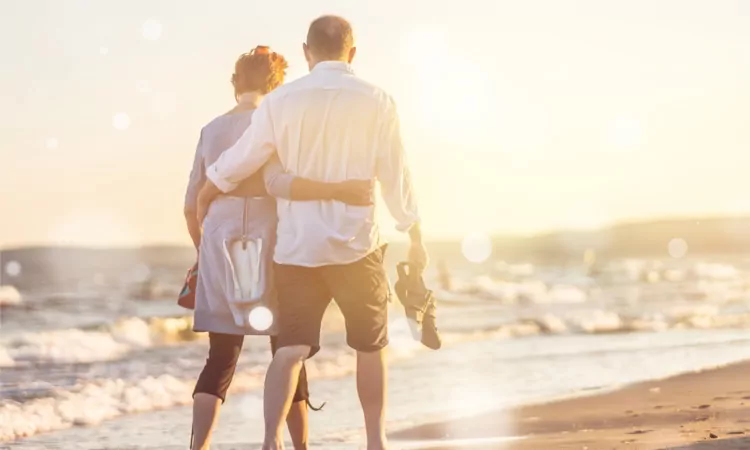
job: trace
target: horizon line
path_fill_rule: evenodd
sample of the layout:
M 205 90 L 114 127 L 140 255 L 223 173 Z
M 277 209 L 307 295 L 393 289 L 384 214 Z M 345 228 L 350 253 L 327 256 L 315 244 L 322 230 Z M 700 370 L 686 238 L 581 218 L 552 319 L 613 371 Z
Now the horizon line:
M 563 233 L 591 233 L 621 227 L 677 222 L 734 220 L 743 219 L 750 220 L 750 213 L 732 215 L 680 216 L 673 216 L 648 219 L 633 219 L 617 221 L 601 226 L 588 228 L 569 228 L 562 227 L 528 233 L 512 232 L 499 232 L 488 235 L 491 240 L 501 239 L 525 239 L 548 236 Z M 175 242 L 159 242 L 136 244 L 101 245 L 97 244 L 43 243 L 24 243 L 9 245 L 0 245 L 0 251 L 56 249 L 97 250 L 135 250 L 140 249 L 149 250 L 159 248 L 191 248 L 192 246 L 187 238 L 184 244 Z M 456 243 L 462 240 L 462 236 L 447 236 L 431 238 L 427 235 L 425 241 L 432 243 Z M 389 242 L 399 242 L 408 240 L 404 238 L 388 239 Z

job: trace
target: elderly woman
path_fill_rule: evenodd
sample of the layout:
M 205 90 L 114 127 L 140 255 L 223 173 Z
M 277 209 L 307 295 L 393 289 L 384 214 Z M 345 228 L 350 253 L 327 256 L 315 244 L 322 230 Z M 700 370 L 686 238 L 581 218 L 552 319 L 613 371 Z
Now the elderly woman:
M 202 224 L 196 218 L 198 194 L 205 181 L 205 170 L 251 126 L 253 113 L 265 95 L 283 83 L 287 64 L 284 57 L 264 47 L 256 47 L 253 51 L 239 56 L 232 79 L 237 106 L 212 121 L 202 129 L 186 194 L 185 213 L 188 229 L 199 255 L 199 269 L 195 300 L 194 331 L 209 333 L 209 351 L 205 366 L 198 379 L 194 393 L 192 450 L 207 449 L 219 410 L 232 380 L 245 335 L 266 334 L 241 318 L 249 316 L 233 303 L 235 295 L 232 280 L 234 267 L 226 249 L 227 241 L 240 236 L 261 240 L 260 263 L 268 287 L 263 295 L 266 300 L 274 295 L 270 281 L 271 256 L 275 241 L 277 222 L 275 196 L 299 201 L 312 200 L 332 200 L 359 205 L 371 203 L 371 184 L 360 181 L 348 181 L 340 183 L 320 183 L 285 174 L 278 160 L 272 160 L 262 170 L 244 181 L 236 190 L 213 201 Z M 295 449 L 307 449 L 307 416 L 308 396 L 306 375 L 303 369 L 287 422 Z M 275 351 L 275 339 L 271 336 L 271 350 Z

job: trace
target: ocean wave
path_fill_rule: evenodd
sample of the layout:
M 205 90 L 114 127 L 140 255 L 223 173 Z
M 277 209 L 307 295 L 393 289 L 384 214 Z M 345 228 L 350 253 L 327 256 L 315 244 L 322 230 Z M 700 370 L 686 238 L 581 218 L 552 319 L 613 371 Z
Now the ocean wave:
M 31 436 L 39 433 L 62 429 L 77 425 L 92 425 L 125 414 L 163 408 L 183 403 L 190 397 L 192 385 L 169 375 L 163 375 L 158 377 L 149 377 L 137 381 L 127 382 L 117 379 L 91 382 L 74 390 L 57 392 L 56 396 L 36 399 L 22 403 L 7 401 L 0 402 L 0 442 Z
M 91 426 L 124 415 L 161 409 L 189 404 L 191 400 L 196 378 L 182 378 L 166 374 L 127 380 L 119 378 L 86 381 L 69 389 L 58 389 L 51 395 L 22 402 L 7 400 L 0 401 L 0 443 L 75 426 Z M 342 377 L 353 373 L 356 366 L 356 354 L 342 343 L 332 348 L 324 348 L 315 358 L 305 362 L 309 379 Z M 260 389 L 263 385 L 267 363 L 256 363 L 237 371 L 229 390 L 230 394 Z M 420 349 L 413 347 L 407 351 L 390 353 L 390 359 L 397 360 L 411 356 Z
M 49 395 L 24 401 L 0 400 L 0 442 L 6 442 L 46 432 L 54 431 L 76 426 L 90 426 L 124 415 L 185 405 L 191 402 L 195 379 L 179 377 L 169 374 L 152 374 L 137 378 L 109 378 L 85 381 L 67 389 L 57 388 Z M 324 347 L 314 359 L 306 361 L 306 369 L 309 379 L 331 379 L 350 375 L 356 369 L 356 353 L 349 349 L 342 338 L 330 347 Z M 490 330 L 477 330 L 472 333 L 444 333 L 443 338 L 445 346 L 473 340 L 510 338 L 540 334 L 540 326 L 529 322 L 521 322 Z M 390 343 L 388 357 L 391 362 L 407 359 L 427 350 L 417 341 L 413 339 L 405 318 L 401 315 L 390 323 Z M 262 388 L 268 363 L 259 362 L 238 368 L 229 390 L 230 395 Z M 140 361 L 128 361 L 132 365 L 139 365 Z M 160 367 L 151 367 L 158 371 Z
M 583 303 L 589 299 L 588 288 L 565 283 L 547 283 L 537 280 L 507 281 L 494 279 L 488 276 L 479 276 L 467 282 L 458 283 L 450 292 L 438 291 L 444 298 L 453 299 L 463 296 L 471 296 L 484 299 L 495 300 L 510 304 L 523 303 L 541 304 L 570 303 Z
M 536 268 L 530 264 L 527 268 L 510 270 L 508 264 L 502 264 L 492 275 L 484 274 L 476 276 L 453 279 L 449 289 L 435 290 L 448 301 L 461 301 L 492 300 L 506 304 L 535 304 L 542 305 L 594 303 L 598 301 L 611 299 L 624 289 L 630 289 L 637 294 L 628 301 L 632 303 L 643 303 L 658 295 L 667 301 L 679 301 L 683 299 L 699 300 L 719 304 L 750 300 L 750 277 L 731 264 L 698 262 L 676 266 L 671 266 L 661 261 L 633 260 L 619 260 L 606 263 L 589 271 L 557 268 Z
M 494 271 L 499 274 L 505 274 L 516 277 L 529 277 L 534 274 L 536 269 L 534 265 L 530 263 L 512 264 L 508 263 L 504 261 L 500 261 L 494 264 Z
M 464 331 L 443 334 L 455 335 L 455 341 L 480 338 L 487 330 L 515 337 L 533 334 L 554 334 L 573 333 L 588 334 L 643 331 L 662 331 L 668 329 L 695 328 L 750 328 L 750 313 L 723 313 L 721 308 L 715 304 L 705 303 L 691 303 L 661 306 L 658 312 L 623 312 L 614 307 L 586 303 L 591 290 L 573 285 L 557 284 L 548 285 L 540 282 L 530 281 L 518 283 L 494 283 L 495 287 L 504 286 L 498 291 L 511 294 L 507 298 L 522 299 L 531 304 L 577 304 L 565 314 L 554 315 L 549 313 L 529 319 L 525 319 L 468 333 Z M 123 343 L 131 349 L 192 340 L 202 336 L 191 331 L 192 316 L 144 320 L 136 318 L 124 319 L 109 327 L 106 332 L 115 342 Z M 465 284 L 469 289 L 463 293 L 452 291 L 437 291 L 438 301 L 455 304 L 478 302 L 476 286 L 494 286 L 488 277 L 479 277 L 475 282 Z M 402 349 L 409 347 L 410 337 L 405 337 L 408 333 L 399 333 L 398 320 L 390 324 L 391 340 L 400 340 Z M 338 316 L 327 319 L 326 328 L 336 331 L 343 331 Z
M 24 401 L 0 400 L 0 442 L 8 441 L 75 426 L 89 426 L 124 415 L 184 405 L 191 402 L 195 379 L 162 373 L 163 367 L 136 359 L 131 359 L 119 362 L 129 367 L 103 371 L 107 376 L 102 379 L 89 379 L 67 388 L 50 388 L 43 397 L 29 398 Z M 323 348 L 316 358 L 306 361 L 306 368 L 309 379 L 331 379 L 352 374 L 356 367 L 356 354 L 346 346 L 344 337 L 337 334 L 335 341 Z M 443 333 L 445 346 L 473 340 L 511 338 L 538 334 L 542 331 L 538 325 L 528 322 L 520 322 L 497 328 L 466 333 Z M 400 314 L 390 322 L 390 343 L 388 355 L 391 362 L 407 359 L 427 350 L 413 338 L 406 319 Z M 250 351 L 250 363 L 237 368 L 229 393 L 239 393 L 262 388 L 264 380 L 268 355 Z M 120 327 L 128 331 L 123 335 L 143 346 L 148 341 L 137 341 L 146 334 L 145 327 L 132 325 Z M 196 360 L 175 373 L 198 373 L 199 369 L 195 364 Z M 144 368 L 148 370 L 139 377 L 132 376 Z M 187 354 L 175 353 L 174 358 L 179 359 Z M 103 362 L 98 365 L 114 364 Z
M 692 269 L 694 276 L 701 279 L 720 280 L 733 280 L 738 278 L 741 272 L 734 266 L 730 264 L 700 262 L 695 264 Z
M 672 329 L 745 329 L 750 328 L 750 313 L 720 313 L 717 308 L 712 308 L 708 305 L 698 305 L 694 307 L 680 307 L 668 309 L 661 313 L 645 313 L 634 315 L 599 309 L 578 311 L 563 315 L 555 315 L 547 314 L 540 317 L 527 318 L 526 320 L 539 325 L 541 332 L 548 334 L 589 334 L 643 332 L 656 332 Z
M 32 398 L 22 402 L 9 400 L 0 401 L 0 441 L 8 441 L 41 433 L 81 425 L 91 425 L 123 415 L 189 404 L 195 381 L 195 377 L 185 378 L 163 373 L 158 365 L 149 365 L 149 372 L 139 377 L 119 378 L 111 376 L 103 379 L 87 380 L 66 389 L 58 388 L 41 398 Z M 682 306 L 657 314 L 629 316 L 611 311 L 594 309 L 522 318 L 500 326 L 466 332 L 447 331 L 443 335 L 443 343 L 449 345 L 475 340 L 511 339 L 542 335 L 615 333 L 654 331 L 669 329 L 702 328 L 750 328 L 750 313 L 723 315 L 715 308 L 701 307 L 692 308 Z M 63 335 L 79 342 L 87 338 L 92 341 L 103 339 L 106 343 L 97 345 L 93 351 L 100 359 L 108 352 L 125 352 L 136 347 L 152 346 L 180 335 L 185 327 L 178 320 L 157 322 L 150 324 L 129 319 L 111 327 L 107 332 L 89 332 L 79 335 L 69 332 Z M 356 365 L 356 355 L 345 346 L 342 336 L 339 342 L 323 349 L 320 354 L 306 363 L 308 375 L 311 379 L 340 377 L 352 373 Z M 409 358 L 426 350 L 412 338 L 407 324 L 401 316 L 390 323 L 391 343 L 388 356 L 395 361 Z M 238 369 L 229 392 L 237 393 L 262 388 L 267 363 L 256 362 Z M 70 351 L 69 360 L 92 359 L 84 351 Z M 42 360 L 57 359 L 42 351 Z M 137 360 L 126 360 L 126 364 L 144 364 Z M 192 369 L 176 371 L 180 373 L 196 371 Z M 94 339 L 92 333 L 103 333 Z M 35 352 L 38 361 L 40 352 Z
M 85 363 L 116 360 L 124 357 L 132 351 L 162 344 L 195 339 L 198 335 L 192 333 L 191 317 L 143 319 L 132 317 L 119 320 L 111 325 L 94 330 L 68 329 L 26 333 L 0 341 L 0 367 L 9 367 L 24 365 L 73 363 Z
M 712 302 L 662 306 L 658 314 L 647 312 L 650 308 L 634 312 L 623 312 L 616 304 L 608 305 L 596 301 L 602 293 L 598 285 L 582 285 L 587 280 L 576 282 L 544 282 L 532 279 L 517 281 L 497 280 L 487 275 L 458 280 L 450 291 L 436 290 L 437 299 L 447 305 L 479 305 L 491 299 L 501 305 L 526 305 L 533 308 L 536 304 L 537 314 L 528 321 L 537 325 L 541 333 L 582 333 L 586 334 L 637 331 L 659 331 L 677 327 L 700 328 L 747 327 L 744 315 L 727 316 L 717 306 L 740 295 L 733 280 L 730 286 L 721 281 L 703 281 L 694 285 L 706 292 L 713 287 Z M 86 329 L 70 329 L 30 332 L 0 338 L 0 367 L 31 366 L 45 364 L 67 364 L 117 360 L 128 357 L 130 353 L 162 345 L 199 339 L 203 334 L 192 333 L 192 316 L 142 318 L 136 317 L 122 318 L 109 325 Z M 721 265 L 699 266 L 704 272 L 727 276 L 733 271 Z M 566 315 L 552 315 L 558 308 L 543 305 L 571 305 Z M 636 298 L 620 305 L 629 309 L 642 302 Z M 524 268 L 521 273 L 533 272 L 533 268 Z M 680 291 L 686 294 L 693 292 L 682 287 Z M 630 267 L 643 267 L 634 263 Z

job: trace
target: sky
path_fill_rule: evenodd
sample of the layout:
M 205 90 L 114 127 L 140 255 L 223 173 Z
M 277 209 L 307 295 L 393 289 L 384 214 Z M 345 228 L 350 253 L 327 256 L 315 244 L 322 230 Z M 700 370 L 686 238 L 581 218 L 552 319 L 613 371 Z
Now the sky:
M 460 238 L 470 234 L 533 233 L 562 228 L 592 228 L 617 222 L 681 216 L 750 213 L 747 176 L 750 160 L 750 3 L 742 0 L 462 0 L 359 1 L 341 0 L 254 2 L 243 0 L 128 1 L 29 0 L 4 3 L 0 26 L 0 247 L 46 244 L 106 246 L 189 243 L 182 214 L 183 195 L 201 126 L 234 106 L 230 78 L 236 56 L 260 44 L 269 45 L 289 59 L 288 80 L 308 72 L 301 49 L 310 20 L 329 12 L 347 17 L 354 26 L 358 50 L 354 68 L 360 76 L 385 88 L 397 101 L 426 233 L 432 238 Z

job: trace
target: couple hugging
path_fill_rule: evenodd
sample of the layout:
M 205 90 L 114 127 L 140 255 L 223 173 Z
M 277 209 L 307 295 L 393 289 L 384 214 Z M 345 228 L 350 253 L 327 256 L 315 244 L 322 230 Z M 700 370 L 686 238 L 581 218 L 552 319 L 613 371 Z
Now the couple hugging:
M 207 449 L 218 412 L 233 376 L 245 335 L 271 335 L 273 358 L 266 375 L 264 393 L 265 436 L 263 450 L 283 449 L 283 427 L 286 420 L 295 449 L 307 449 L 308 392 L 304 361 L 319 352 L 322 317 L 331 300 L 335 300 L 345 319 L 347 344 L 357 352 L 357 390 L 364 413 L 368 450 L 387 449 L 384 425 L 387 365 L 384 350 L 388 343 L 387 310 L 390 291 L 383 263 L 385 247 L 378 230 L 373 202 L 373 182 L 379 181 L 382 198 L 400 230 L 410 235 L 409 262 L 420 274 L 429 259 L 422 241 L 416 201 L 405 157 L 397 111 L 392 98 L 382 90 L 354 75 L 350 65 L 356 52 L 351 24 L 338 16 L 322 16 L 311 23 L 303 49 L 311 73 L 284 85 L 286 59 L 264 46 L 239 57 L 232 78 L 237 106 L 202 128 L 186 195 L 185 212 L 188 228 L 199 254 L 193 330 L 209 333 L 209 354 L 194 391 L 192 450 Z

